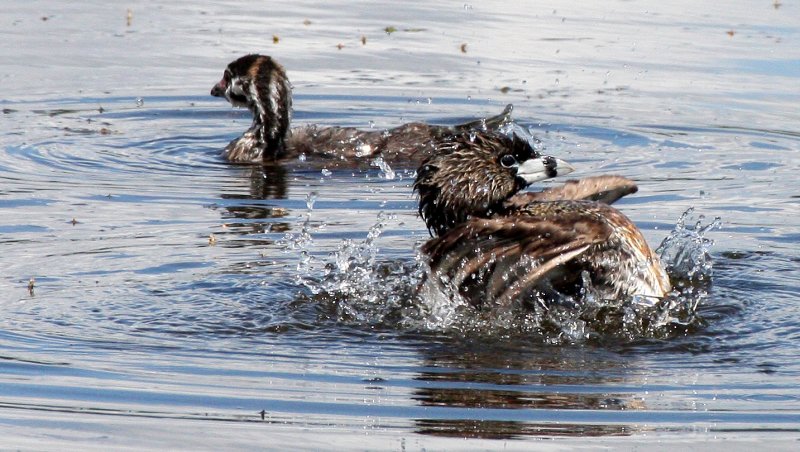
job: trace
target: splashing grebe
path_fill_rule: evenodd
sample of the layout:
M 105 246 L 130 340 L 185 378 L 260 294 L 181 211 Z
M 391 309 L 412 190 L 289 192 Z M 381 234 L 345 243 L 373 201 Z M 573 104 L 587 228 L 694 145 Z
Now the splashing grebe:
M 329 159 L 348 160 L 381 156 L 388 162 L 415 167 L 428 155 L 433 148 L 427 143 L 461 131 L 472 130 L 478 133 L 485 130 L 494 130 L 509 122 L 512 106 L 508 105 L 502 113 L 496 116 L 451 127 L 431 125 L 415 122 L 384 131 L 367 131 L 349 127 L 326 127 L 311 125 L 290 128 L 292 97 L 291 85 L 282 66 L 269 56 L 250 54 L 239 58 L 230 63 L 225 70 L 222 78 L 211 90 L 211 96 L 226 98 L 234 107 L 246 108 L 253 113 L 253 123 L 245 133 L 228 144 L 223 152 L 223 157 L 230 162 L 247 163 L 259 163 L 298 157 L 302 154 Z
M 473 138 L 467 133 L 436 143 L 437 151 L 420 165 L 414 187 L 420 197 L 419 212 L 434 237 L 423 245 L 422 252 L 428 256 L 432 274 L 444 279 L 474 306 L 508 306 L 512 303 L 556 298 L 558 294 L 575 297 L 588 284 L 602 299 L 618 299 L 635 295 L 662 297 L 671 290 L 669 280 L 659 261 L 636 226 L 620 212 L 609 205 L 623 196 L 637 191 L 636 185 L 628 179 L 617 176 L 598 176 L 575 181 L 538 193 L 518 192 L 535 181 L 570 172 L 572 168 L 564 162 L 533 152 L 525 141 L 498 135 Z

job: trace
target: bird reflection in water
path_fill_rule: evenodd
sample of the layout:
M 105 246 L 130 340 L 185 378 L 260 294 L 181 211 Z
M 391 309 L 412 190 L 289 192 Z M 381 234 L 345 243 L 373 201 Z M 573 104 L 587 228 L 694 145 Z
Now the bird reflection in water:
M 519 420 L 477 419 L 415 419 L 418 433 L 438 436 L 495 439 L 508 439 L 533 436 L 626 436 L 652 429 L 646 426 L 620 423 L 570 421 L 564 410 L 612 411 L 645 410 L 647 405 L 639 393 L 570 391 L 569 387 L 584 388 L 622 387 L 642 384 L 629 369 L 632 365 L 606 351 L 590 352 L 580 349 L 557 347 L 541 347 L 534 349 L 524 346 L 515 348 L 505 343 L 499 351 L 497 347 L 476 345 L 474 341 L 454 342 L 428 349 L 423 365 L 426 370 L 413 379 L 421 383 L 411 396 L 420 406 L 492 410 L 542 410 L 530 416 L 517 416 L 511 411 L 505 418 L 521 417 Z
M 248 237 L 220 242 L 232 247 L 244 247 L 254 245 L 266 245 L 274 242 L 263 237 L 265 233 L 282 233 L 291 229 L 291 222 L 284 219 L 290 215 L 289 210 L 274 203 L 268 203 L 263 201 L 284 199 L 288 198 L 287 177 L 287 169 L 279 165 L 249 165 L 236 168 L 240 173 L 240 178 L 249 181 L 248 191 L 241 193 L 229 192 L 220 194 L 221 199 L 226 200 L 225 207 L 221 209 L 221 216 L 224 222 L 223 229 L 216 234 L 221 235 L 229 234 Z

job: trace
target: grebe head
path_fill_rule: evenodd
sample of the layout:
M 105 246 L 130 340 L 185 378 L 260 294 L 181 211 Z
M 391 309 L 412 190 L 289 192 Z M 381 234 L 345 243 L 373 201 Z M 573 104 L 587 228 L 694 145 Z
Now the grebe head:
M 564 161 L 551 156 L 541 155 L 525 140 L 515 135 L 511 137 L 496 133 L 467 132 L 436 142 L 432 156 L 423 161 L 417 172 L 414 188 L 420 195 L 419 212 L 432 233 L 439 235 L 470 217 L 485 217 L 500 208 L 505 200 L 532 183 L 572 172 L 574 168 Z
M 290 84 L 283 67 L 270 57 L 256 54 L 249 54 L 235 60 L 227 66 L 220 81 L 212 87 L 210 94 L 216 97 L 223 97 L 234 106 L 249 109 L 253 115 L 253 125 L 242 137 L 230 143 L 226 149 L 228 155 L 236 153 L 251 157 L 275 158 L 282 154 L 289 131 L 292 97 Z

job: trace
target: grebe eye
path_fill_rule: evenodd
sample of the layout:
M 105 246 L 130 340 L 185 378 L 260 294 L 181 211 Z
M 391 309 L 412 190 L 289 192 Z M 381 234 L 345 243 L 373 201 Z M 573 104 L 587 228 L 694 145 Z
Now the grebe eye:
M 502 156 L 500 161 L 501 165 L 505 168 L 510 168 L 518 165 L 518 163 L 516 159 L 513 155 L 509 154 Z

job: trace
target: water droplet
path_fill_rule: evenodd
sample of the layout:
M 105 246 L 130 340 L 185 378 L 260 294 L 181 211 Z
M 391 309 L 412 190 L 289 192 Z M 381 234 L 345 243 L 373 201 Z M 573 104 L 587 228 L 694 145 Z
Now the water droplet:
M 372 152 L 372 148 L 370 144 L 360 143 L 359 142 L 356 146 L 356 156 L 359 157 L 364 157 L 370 155 Z
M 396 176 L 395 172 L 383 158 L 380 156 L 373 160 L 372 165 L 378 167 L 381 171 L 381 177 L 382 177 L 388 180 L 393 180 Z
M 307 194 L 306 199 L 306 203 L 308 210 L 313 210 L 314 205 L 316 200 L 318 196 L 318 194 L 316 191 L 312 191 Z

